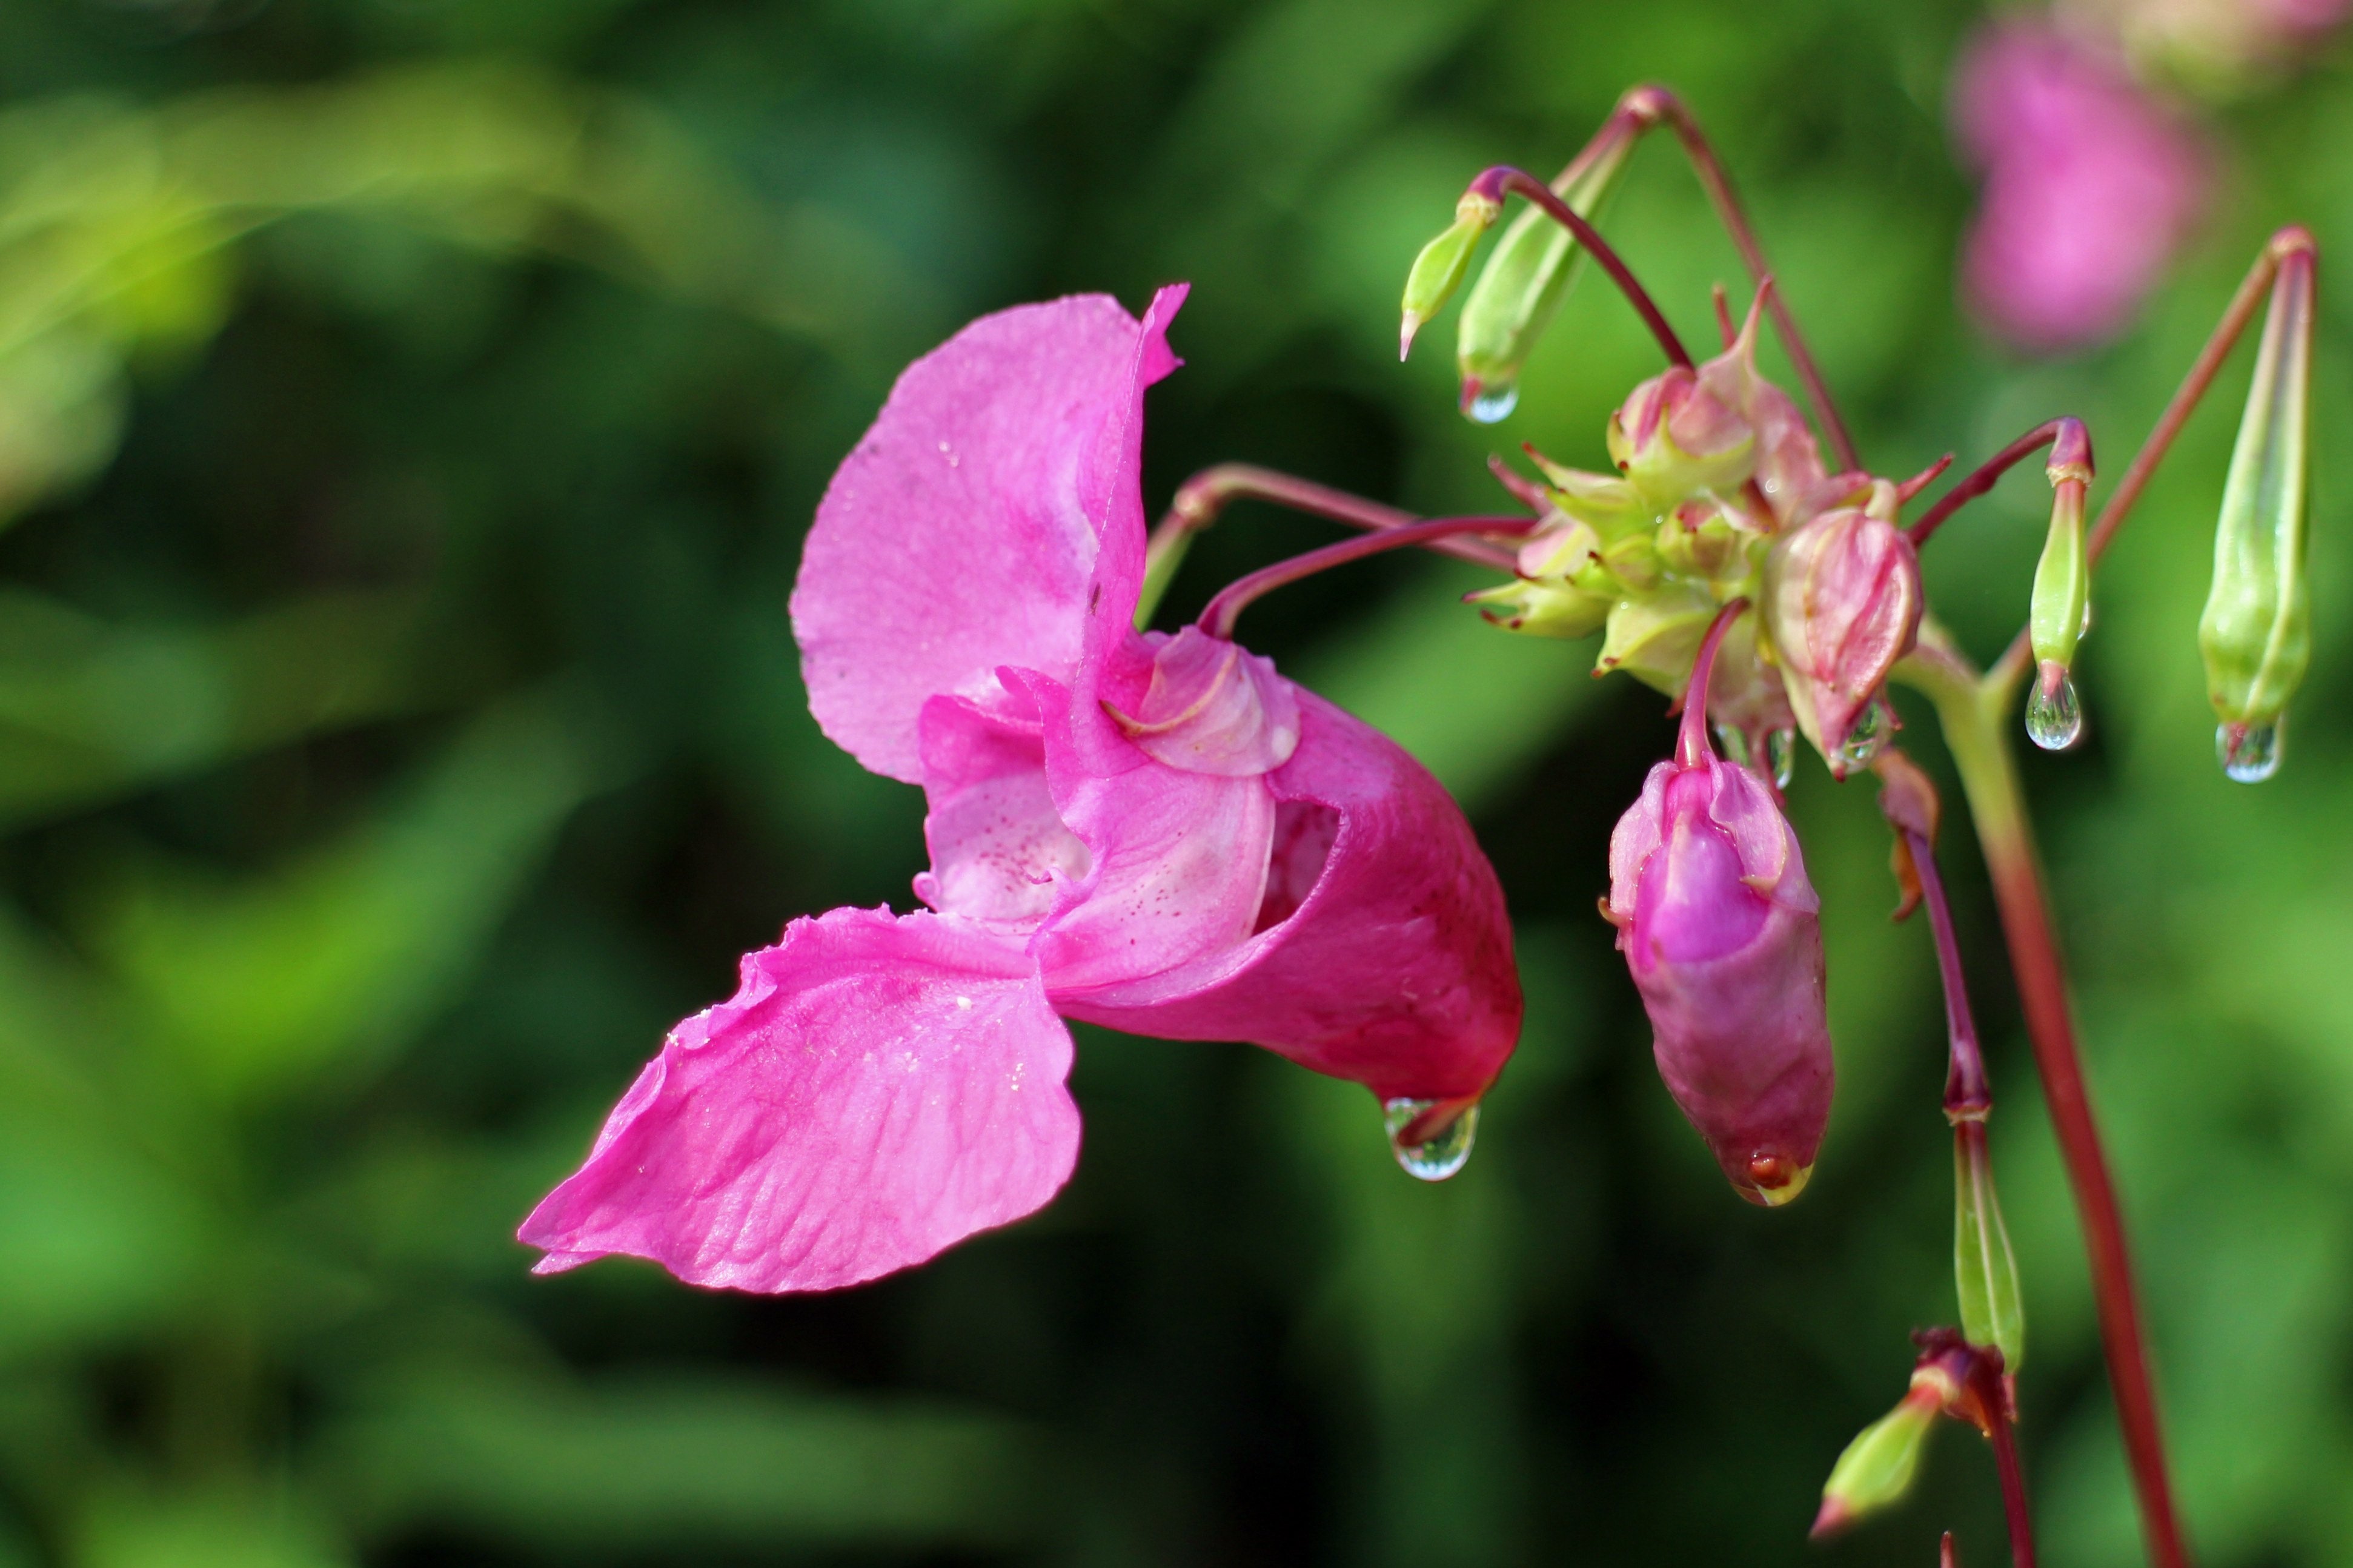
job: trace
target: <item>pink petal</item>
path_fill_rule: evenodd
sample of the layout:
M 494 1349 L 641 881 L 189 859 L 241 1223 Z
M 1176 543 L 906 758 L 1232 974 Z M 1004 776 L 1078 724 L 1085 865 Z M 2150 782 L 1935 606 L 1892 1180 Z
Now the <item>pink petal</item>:
M 681 1024 L 610 1116 L 582 1169 L 556 1188 L 522 1226 L 521 1239 L 547 1250 L 536 1271 L 559 1271 L 615 1252 L 649 1258 L 691 1284 L 771 1292 L 848 1286 L 923 1260 L 974 1232 L 1017 1219 L 1045 1205 L 1071 1173 L 1081 1132 L 1067 1088 L 1071 1037 L 1048 1006 L 1034 967 L 1019 952 L 940 916 L 846 909 L 791 923 L 778 945 L 746 955 L 737 996 Z
M 933 868 L 914 879 L 916 895 L 939 912 L 965 916 L 1025 937 L 1067 898 L 1070 886 L 1084 879 L 1091 864 L 1091 853 L 1056 812 L 1047 778 L 1041 728 L 1032 706 L 1027 719 L 1008 716 L 1010 700 L 992 711 L 966 699 L 939 696 L 925 705 L 921 723 L 925 790 L 932 806 L 924 826 Z
M 1140 582 L 1143 527 L 1138 474 L 1141 392 L 1176 364 L 1161 336 L 1182 289 L 1162 291 L 1145 327 L 1106 296 L 1078 296 L 1004 311 L 976 321 L 904 372 L 869 433 L 839 469 L 818 510 L 790 606 L 813 710 L 825 732 L 873 771 L 914 783 L 922 776 L 917 720 L 925 700 L 937 694 L 984 695 L 998 665 L 1018 665 L 1070 680 L 1086 651 L 1089 620 L 1126 628 Z
M 1268 908 L 1279 918 L 1240 945 L 1183 968 L 1082 995 L 1053 993 L 1065 1016 L 1161 1037 L 1252 1041 L 1314 1070 L 1367 1085 L 1377 1096 L 1449 1099 L 1482 1093 L 1501 1068 L 1516 1042 L 1522 1005 L 1501 889 L 1460 810 L 1436 780 L 1385 736 L 1310 692 L 1300 690 L 1301 741 L 1290 763 L 1265 779 L 1283 812 L 1282 855 L 1267 874 Z
M 1155 633 L 1151 681 L 1133 716 L 1105 700 L 1104 707 L 1124 735 L 1150 758 L 1182 771 L 1246 778 L 1273 770 L 1290 758 L 1298 741 L 1298 708 L 1293 687 L 1276 673 L 1272 662 L 1189 625 L 1169 638 Z

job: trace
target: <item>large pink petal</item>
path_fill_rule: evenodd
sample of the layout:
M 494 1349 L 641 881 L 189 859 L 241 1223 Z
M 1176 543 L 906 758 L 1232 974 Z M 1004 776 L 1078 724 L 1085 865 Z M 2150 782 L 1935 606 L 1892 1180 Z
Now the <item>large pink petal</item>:
M 885 910 L 842 910 L 791 923 L 778 945 L 746 955 L 736 996 L 681 1024 L 610 1116 L 583 1168 L 551 1193 L 522 1226 L 520 1238 L 546 1251 L 536 1270 L 554 1272 L 616 1252 L 649 1258 L 691 1284 L 774 1292 L 848 1286 L 923 1260 L 974 1232 L 1018 1218 L 1045 1205 L 1071 1173 L 1081 1137 L 1077 1110 L 1065 1087 L 1071 1046 L 1027 957 L 963 924 L 925 913 L 894 919 Z
M 1443 1100 L 1480 1094 L 1494 1078 L 1516 1043 L 1523 1007 L 1501 889 L 1459 808 L 1431 775 L 1381 733 L 1309 692 L 1300 690 L 1301 740 L 1290 762 L 1265 780 L 1282 806 L 1278 853 L 1268 877 L 1264 928 L 1244 943 L 1175 971 L 1082 995 L 1052 993 L 1064 1015 L 1146 1036 L 1253 1041 L 1318 1071 L 1366 1084 L 1378 1096 Z
M 1162 290 L 1145 327 L 1106 296 L 1077 296 L 982 317 L 903 373 L 873 426 L 833 477 L 808 538 L 791 609 L 813 711 L 826 733 L 872 771 L 920 783 L 918 714 L 932 695 L 984 695 L 997 667 L 1011 663 L 1071 680 L 1090 647 L 1089 620 L 1126 629 L 1140 581 L 1144 535 L 1138 476 L 1142 390 L 1175 366 L 1162 335 L 1183 290 Z

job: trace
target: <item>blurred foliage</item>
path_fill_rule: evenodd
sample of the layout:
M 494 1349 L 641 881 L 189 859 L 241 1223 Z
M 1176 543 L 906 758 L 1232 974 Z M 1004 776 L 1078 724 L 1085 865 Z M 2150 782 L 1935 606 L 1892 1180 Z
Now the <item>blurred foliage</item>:
M 1924 930 L 1894 927 L 1877 813 L 1809 766 L 1794 799 L 1826 910 L 1842 1100 L 1814 1187 L 1786 1214 L 1734 1202 L 1651 1072 L 1641 1016 L 1592 910 L 1609 828 L 1668 739 L 1655 700 L 1474 622 L 1454 563 L 1387 558 L 1293 589 L 1253 617 L 1253 642 L 1416 749 L 1472 805 L 1514 900 L 1532 1016 L 1466 1174 L 1436 1189 L 1403 1178 L 1362 1095 L 1250 1051 L 1085 1035 L 1076 1082 L 1089 1132 L 1079 1178 L 1046 1215 L 864 1290 L 778 1301 L 696 1293 L 628 1262 L 536 1280 L 510 1234 L 673 1019 L 726 993 L 736 956 L 800 911 L 908 898 L 921 802 L 831 751 L 807 717 L 783 605 L 812 502 L 904 360 L 978 311 L 1067 289 L 1197 285 L 1175 337 L 1191 367 L 1154 394 L 1147 499 L 1213 459 L 1260 460 L 1427 510 L 1492 507 L 1483 456 L 1522 439 L 1593 464 L 1606 410 L 1651 363 L 1631 316 L 1588 279 L 1529 369 L 1521 414 L 1493 431 L 1455 418 L 1443 353 L 1393 363 L 1401 270 L 1480 165 L 1563 162 L 1630 81 L 1672 80 L 1715 131 L 1875 466 L 1895 474 L 2076 411 L 2116 472 L 2268 226 L 2295 216 L 2353 256 L 2353 85 L 2341 47 L 2233 110 L 2229 205 L 2132 340 L 2059 366 L 2006 363 L 1954 321 L 1949 262 L 1968 198 L 1944 144 L 1939 98 L 1968 5 L 1463 0 L 10 0 L 0 18 L 0 1563 L 117 1568 L 811 1561 L 1500 1565 L 1567 1560 L 1796 1562 L 1827 1465 L 1903 1385 L 1908 1326 L 1951 1318 L 1940 1026 Z M 2212 1564 L 2353 1563 L 2353 780 L 2341 444 L 2318 443 L 2315 662 L 2279 782 L 2249 791 L 2214 770 L 2193 637 L 2232 416 L 2202 416 L 2106 573 L 2083 660 L 2092 743 L 2028 765 L 2076 963 L 2093 1072 L 2138 1245 L 2190 1526 Z M 2123 1568 L 2137 1551 L 2072 1222 L 1970 847 L 1949 849 L 2003 1110 L 1997 1143 L 2037 1336 L 2025 1441 L 2052 1560 Z M 1690 337 L 1737 262 L 1668 148 L 1639 153 L 1610 228 Z M 1927 569 L 1942 612 L 1982 653 L 2020 620 L 2044 504 L 2030 474 L 1939 537 Z M 1818 1557 L 1920 1564 L 1946 1525 L 1982 1561 L 2000 1539 L 1989 1460 L 1951 1436 L 1913 1505 Z M 1246 507 L 1197 546 L 1166 615 L 1324 531 Z M 2348 310 L 2325 293 L 2317 428 L 2348 426 Z

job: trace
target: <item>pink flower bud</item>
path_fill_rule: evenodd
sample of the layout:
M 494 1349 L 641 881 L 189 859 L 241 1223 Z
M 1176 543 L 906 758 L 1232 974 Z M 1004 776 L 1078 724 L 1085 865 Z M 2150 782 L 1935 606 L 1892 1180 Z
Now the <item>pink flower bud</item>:
M 1655 503 L 1670 506 L 1701 491 L 1726 493 L 1738 489 L 1756 471 L 1756 429 L 1705 372 L 1678 365 L 1639 384 L 1611 419 L 1606 436 L 1613 460 L 1636 488 Z
M 1892 667 L 1914 644 L 1923 605 L 1917 553 L 1896 524 L 1862 509 L 1842 508 L 1820 515 L 1778 537 L 1766 558 L 1761 586 L 1766 629 L 1782 668 L 1788 699 L 1800 726 L 1839 776 L 1869 762 L 1883 732 L 1880 691 Z
M 1765 782 L 1748 769 L 1719 759 L 1709 743 L 1702 704 L 1690 704 L 1675 757 L 1652 768 L 1641 797 L 1618 823 L 1610 846 L 1611 890 L 1607 910 L 1653 1027 L 1655 1061 L 1672 1097 L 1706 1142 L 1736 1191 L 1751 1201 L 1772 1207 L 1795 1198 L 1808 1179 L 1827 1122 L 1833 1083 L 1819 910 L 1796 837 Z M 1694 687 L 1702 689 L 1728 621 L 1743 608 L 1736 600 L 1718 621 L 1696 664 Z

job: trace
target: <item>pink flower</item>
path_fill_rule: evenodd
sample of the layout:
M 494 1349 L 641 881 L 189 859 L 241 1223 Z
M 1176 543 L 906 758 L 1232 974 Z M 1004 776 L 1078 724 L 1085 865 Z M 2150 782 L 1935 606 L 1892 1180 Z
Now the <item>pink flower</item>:
M 1808 879 L 1797 838 L 1763 779 L 1715 756 L 1700 703 L 1687 703 L 1675 758 L 1656 765 L 1611 836 L 1609 912 L 1653 1027 L 1655 1060 L 1672 1096 L 1708 1144 L 1735 1189 L 1752 1202 L 1776 1206 L 1796 1197 L 1810 1173 L 1828 1118 L 1833 1083 L 1818 899 Z M 1719 616 L 1694 666 L 1694 689 L 1703 689 L 1718 647 L 1740 606 L 1738 600 Z
M 1139 478 L 1143 392 L 1177 365 L 1164 334 L 1186 291 L 1163 289 L 1139 324 L 1106 296 L 1075 297 L 982 318 L 910 368 L 821 502 L 791 606 L 813 710 L 828 734 L 871 770 L 925 788 L 931 868 L 915 880 L 927 912 L 845 910 L 792 922 L 777 945 L 745 955 L 736 997 L 681 1024 L 610 1116 L 583 1167 L 543 1201 L 520 1231 L 554 1272 L 615 1252 L 650 1258 L 691 1283 L 767 1291 L 826 1289 L 875 1278 L 1041 1207 L 1071 1174 L 1080 1139 L 1064 1016 L 1179 1039 L 1246 1039 L 1393 1099 L 1467 1107 L 1489 1086 L 1515 1043 L 1521 1005 L 1499 886 L 1458 808 L 1427 773 L 1378 732 L 1282 679 L 1267 661 L 1193 627 L 1172 637 L 1133 630 L 1145 545 Z
M 1953 110 L 1964 151 L 1987 174 L 1982 207 L 1965 244 L 1964 289 L 1971 306 L 1994 331 L 2031 352 L 2054 352 L 2097 342 L 2121 331 L 2190 230 L 2204 202 L 2206 153 L 2196 131 L 2133 82 L 2116 58 L 2051 26 L 2015 21 L 1990 31 L 1966 54 L 1957 76 Z

